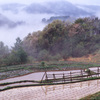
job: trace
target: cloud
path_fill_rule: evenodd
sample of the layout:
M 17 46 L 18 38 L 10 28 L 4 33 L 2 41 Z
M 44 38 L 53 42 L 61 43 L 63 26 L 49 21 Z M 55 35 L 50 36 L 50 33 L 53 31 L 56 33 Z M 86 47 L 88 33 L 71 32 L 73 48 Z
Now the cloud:
M 100 0 L 66 0 L 68 1 L 75 4 L 82 4 L 85 5 L 83 4 L 90 5 L 100 5 Z
M 0 0 L 0 4 L 9 3 L 18 3 L 27 4 L 31 4 L 33 2 L 40 2 L 53 1 L 51 2 L 56 1 L 60 1 L 58 0 Z M 92 5 L 96 4 L 96 5 L 100 4 L 100 0 L 65 0 L 75 4 L 88 4 L 86 5 L 94 4 Z M 63 0 L 59 0 L 61 1 Z
M 12 29 L 4 27 L 0 28 L 0 41 L 2 41 L 8 45 L 10 46 L 14 44 L 12 43 L 14 43 L 16 38 L 19 37 L 21 37 L 22 40 L 29 32 L 32 33 L 34 31 L 41 30 L 46 26 L 42 23 L 41 22 L 42 18 L 46 18 L 47 19 L 51 17 L 53 15 L 48 15 L 44 14 L 46 15 L 36 14 L 38 15 L 34 14 L 28 14 L 19 9 L 20 12 L 19 12 L 15 14 L 13 13 L 9 10 L 2 11 L 2 9 L 0 9 L 0 13 L 1 13 L 5 16 L 11 20 L 15 22 L 22 21 L 24 22 L 25 20 L 26 24 L 21 26 L 21 27 L 19 26 Z M 34 2 L 46 2 L 47 0 L 4 0 L 0 0 L 0 4 L 14 3 L 29 4 L 33 3 Z M 66 0 L 75 4 L 99 4 L 100 2 L 99 0 Z M 56 2 L 54 1 L 60 1 L 58 0 L 49 0 L 47 1 L 52 1 Z M 61 1 L 63 0 L 60 0 Z M 98 15 L 99 17 L 99 14 Z
M 26 38 L 24 37 L 28 35 L 28 33 L 30 33 L 34 32 L 38 30 L 42 30 L 45 26 L 45 24 L 41 22 L 41 21 L 43 17 L 48 18 L 52 15 L 42 14 L 31 14 L 31 15 L 21 11 L 22 12 L 20 12 L 16 14 L 13 13 L 9 11 L 3 11 L 2 13 L 8 18 L 13 21 L 22 21 L 26 23 L 26 24 L 19 25 L 16 27 L 12 28 L 4 27 L 6 26 L 0 27 L 0 41 L 3 41 L 6 45 L 10 46 L 14 46 L 12 45 L 14 44 L 17 37 L 20 37 L 21 39 Z
M 46 0 L 0 0 L 0 4 L 11 3 L 17 3 L 26 4 L 30 4 L 34 2 L 41 2 L 39 3 L 43 2 L 48 1 Z M 52 0 L 48 0 L 49 1 L 54 1 Z M 59 0 L 54 0 L 56 1 L 57 1 Z

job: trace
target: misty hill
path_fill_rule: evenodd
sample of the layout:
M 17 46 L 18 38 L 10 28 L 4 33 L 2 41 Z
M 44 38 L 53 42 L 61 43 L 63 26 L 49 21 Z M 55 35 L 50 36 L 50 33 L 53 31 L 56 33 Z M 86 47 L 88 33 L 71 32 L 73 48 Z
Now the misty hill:
M 42 22 L 46 23 L 50 23 L 55 20 L 67 21 L 70 17 L 71 16 L 52 16 L 54 17 L 50 17 L 49 19 L 44 18 L 43 17 Z
M 80 18 L 76 20 L 74 21 L 76 22 L 71 23 L 58 20 L 56 20 L 49 24 L 41 31 L 30 33 L 22 40 L 19 38 L 16 39 L 16 42 L 12 48 L 12 52 L 10 53 L 5 50 L 9 49 L 6 47 L 8 46 L 3 45 L 2 41 L 1 44 L 1 50 L 2 54 L 1 52 L 0 66 L 5 66 L 15 64 L 19 64 L 27 62 L 27 56 L 31 62 L 32 60 L 37 61 L 45 61 L 64 60 L 68 60 L 75 61 L 75 57 L 77 60 L 84 57 L 89 57 L 89 61 L 92 57 L 99 59 L 100 57 L 100 19 L 91 17 L 86 17 L 88 18 Z M 6 53 L 7 55 L 4 54 Z M 9 53 L 9 55 L 7 54 Z M 94 56 L 91 56 L 92 55 Z M 92 60 L 93 62 L 93 59 Z
M 65 15 L 72 16 L 76 16 L 85 15 L 83 16 L 88 15 L 90 15 L 90 13 L 88 13 L 85 11 L 77 7 L 71 3 L 63 0 L 61 1 L 56 1 L 43 3 L 39 4 L 41 3 L 34 3 L 30 5 L 23 9 L 25 10 L 25 11 L 29 13 L 34 13 L 32 14 L 37 13 L 43 13 L 52 14 Z
M 56 20 L 46 26 L 43 30 L 44 31 L 33 32 L 35 33 L 30 34 L 24 39 L 23 44 L 24 49 L 27 53 L 29 55 L 35 58 L 35 59 L 43 61 L 44 60 L 61 59 L 67 59 L 71 57 L 79 57 L 86 56 L 90 54 L 94 54 L 96 51 L 100 50 L 100 19 L 96 18 L 79 18 L 73 23 L 65 22 L 58 20 Z
M 58 20 L 65 21 L 74 22 L 77 18 L 76 17 L 64 16 L 52 16 L 48 19 L 44 18 L 42 20 L 43 23 L 50 23 L 54 21 L 54 20 Z
M 88 11 L 86 12 L 91 12 L 95 14 L 100 11 L 100 6 L 96 5 L 77 5 L 77 7 L 80 7 L 78 8 Z
M 14 13 L 18 13 L 20 9 L 21 10 L 22 9 L 27 5 L 15 3 L 11 3 L 9 4 L 4 4 L 0 5 L 0 8 L 4 11 L 12 11 Z
M 1 13 L 0 15 L 0 27 L 2 27 L 6 26 L 10 28 L 13 28 L 17 26 L 17 25 L 21 25 L 25 23 L 21 21 L 17 22 L 14 22 L 9 19 L 3 15 Z
M 38 3 L 33 3 L 30 5 L 23 9 L 28 13 L 34 13 L 32 14 L 37 13 L 53 13 L 53 12 L 42 4 Z

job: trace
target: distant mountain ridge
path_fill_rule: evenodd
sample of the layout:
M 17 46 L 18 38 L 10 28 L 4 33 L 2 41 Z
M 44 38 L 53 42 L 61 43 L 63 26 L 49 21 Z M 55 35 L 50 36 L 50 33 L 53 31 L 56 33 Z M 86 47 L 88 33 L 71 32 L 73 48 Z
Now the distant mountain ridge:
M 42 20 L 43 23 L 50 23 L 54 21 L 55 20 L 67 21 L 68 20 L 72 21 L 73 18 L 74 21 L 74 18 L 69 17 L 71 16 L 53 16 L 48 19 L 44 18 Z
M 82 16 L 90 16 L 95 14 L 95 12 L 100 10 L 100 6 L 96 5 L 75 5 L 67 1 L 63 0 L 59 1 L 52 1 L 54 2 L 47 1 L 43 3 L 37 3 L 33 2 L 32 4 L 28 5 L 17 3 L 5 4 L 0 5 L 0 8 L 5 11 L 9 10 L 10 11 L 14 12 L 15 13 L 19 13 L 17 12 L 23 11 L 27 12 L 29 14 L 34 14 L 38 13 L 47 14 L 53 14 L 63 16 L 79 16 L 77 17 Z
M 61 1 L 55 1 L 51 2 L 49 1 L 42 3 L 35 3 L 33 2 L 32 4 L 28 5 L 17 3 L 6 4 L 2 4 L 2 6 L 0 3 L 0 11 L 1 9 L 3 13 L 3 11 L 5 12 L 9 11 L 17 15 L 18 13 L 23 12 L 26 14 L 30 15 L 31 16 L 30 14 L 47 14 L 49 15 L 50 13 L 50 17 L 49 18 L 43 17 L 44 19 L 42 21 L 46 19 L 47 22 L 50 22 L 54 20 L 54 19 L 58 19 L 62 20 L 64 18 L 60 18 L 63 16 L 67 16 L 77 19 L 75 18 L 84 17 L 96 15 L 97 11 L 99 11 L 100 10 L 100 6 L 94 5 L 75 5 L 67 1 L 63 0 Z M 15 26 L 20 25 L 24 23 L 23 21 L 19 21 L 15 22 L 11 20 L 8 18 L 6 17 L 8 16 L 4 16 L 2 12 L 2 15 L 0 15 L 1 19 L 0 17 L 0 28 L 1 26 L 5 26 L 5 25 L 9 27 L 17 27 Z M 60 17 L 57 17 L 58 16 Z
M 78 7 L 67 1 L 61 0 L 63 1 L 60 1 L 56 2 L 58 1 L 52 2 L 46 2 L 41 4 L 39 3 L 34 3 L 30 5 L 23 9 L 28 13 L 41 13 L 56 14 L 61 15 L 74 16 L 89 15 L 91 14 L 83 10 L 78 8 Z
M 93 12 L 91 13 L 96 14 L 99 10 L 100 12 L 100 6 L 98 5 L 79 5 L 78 3 L 77 7 L 81 9 L 86 10 L 88 12 Z
M 11 3 L 9 4 L 4 4 L 0 5 L 0 8 L 4 11 L 12 11 L 14 13 L 18 13 L 19 11 L 20 10 L 26 6 L 27 5 L 15 3 Z

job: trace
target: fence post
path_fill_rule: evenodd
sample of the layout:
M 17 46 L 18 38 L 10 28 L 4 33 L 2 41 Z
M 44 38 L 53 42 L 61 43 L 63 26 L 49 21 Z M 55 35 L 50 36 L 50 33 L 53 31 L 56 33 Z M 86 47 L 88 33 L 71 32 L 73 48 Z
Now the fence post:
M 55 82 L 56 80 L 55 74 L 54 73 L 53 76 Z
M 83 72 L 81 68 L 81 81 L 83 78 Z
M 44 78 L 46 73 L 45 72 L 41 80 L 41 84 L 43 82 L 43 78 Z
M 63 79 L 65 83 L 65 77 L 63 72 Z
M 53 78 L 56 79 L 55 76 L 55 74 L 53 74 Z
M 99 78 L 99 66 L 97 70 L 98 76 Z
M 47 73 L 46 74 L 46 80 L 48 80 Z
M 70 71 L 70 80 L 72 83 L 72 73 Z
M 87 77 L 88 79 L 88 74 Z

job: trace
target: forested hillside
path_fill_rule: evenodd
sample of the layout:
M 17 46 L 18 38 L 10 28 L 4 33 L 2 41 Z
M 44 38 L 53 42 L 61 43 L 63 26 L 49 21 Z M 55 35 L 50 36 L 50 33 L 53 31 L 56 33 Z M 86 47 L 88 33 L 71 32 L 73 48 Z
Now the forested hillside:
M 43 30 L 44 31 L 33 32 L 33 33 L 28 35 L 23 41 L 23 45 L 24 49 L 28 54 L 29 55 L 33 57 L 34 59 L 39 60 L 53 60 L 66 59 L 70 57 L 78 57 L 87 56 L 87 55 L 95 53 L 95 51 L 99 50 L 100 48 L 100 19 L 96 18 L 79 18 L 73 23 L 67 22 L 63 22 L 59 20 L 54 21 L 46 26 Z
M 27 54 L 24 50 L 22 46 L 22 42 L 20 38 L 18 38 L 17 37 L 16 42 L 12 48 L 10 50 L 7 45 L 6 47 L 3 42 L 0 42 L 0 66 L 5 66 L 14 65 L 23 64 L 27 62 Z
M 85 56 L 88 57 L 88 55 L 95 55 L 98 50 L 99 52 L 100 48 L 100 19 L 93 17 L 95 18 L 91 18 L 89 17 L 87 18 L 81 18 L 77 19 L 74 23 L 72 23 L 68 21 L 64 22 L 65 21 L 56 20 L 49 24 L 41 31 L 30 33 L 22 40 L 19 38 L 16 39 L 16 42 L 12 48 L 10 49 L 1 42 L 0 45 L 0 66 L 10 65 L 21 64 L 33 61 L 49 61 L 62 60 L 60 59 L 66 60 L 70 58 L 77 58 Z M 97 54 L 96 57 L 98 56 Z

